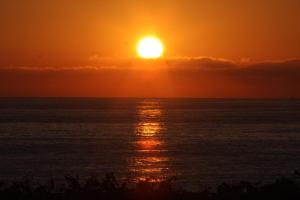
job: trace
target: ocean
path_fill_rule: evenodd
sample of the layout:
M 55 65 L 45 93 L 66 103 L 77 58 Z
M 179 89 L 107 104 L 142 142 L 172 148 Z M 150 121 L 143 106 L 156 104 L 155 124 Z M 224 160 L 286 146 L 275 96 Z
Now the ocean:
M 90 176 L 101 176 L 112 171 L 118 179 L 133 181 L 146 180 L 156 182 L 175 176 L 179 184 L 188 188 L 196 188 L 202 186 L 212 186 L 225 182 L 237 182 L 241 180 L 254 181 L 270 181 L 282 176 L 287 176 L 300 168 L 300 100 L 211 99 L 149 99 L 113 98 L 109 99 L 93 98 L 0 98 L 0 180 L 13 180 L 25 177 L 32 177 L 36 179 L 63 179 L 65 175 L 77 175 L 83 179 Z

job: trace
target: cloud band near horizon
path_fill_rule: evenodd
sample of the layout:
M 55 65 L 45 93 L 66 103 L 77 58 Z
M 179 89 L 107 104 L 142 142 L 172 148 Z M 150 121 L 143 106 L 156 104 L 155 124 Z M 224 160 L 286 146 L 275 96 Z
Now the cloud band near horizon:
M 92 60 L 86 66 L 70 67 L 44 67 L 20 66 L 0 67 L 0 96 L 48 96 L 113 97 L 192 97 L 215 98 L 300 98 L 300 59 L 294 59 L 279 61 L 272 61 L 255 63 L 247 62 L 235 62 L 230 60 L 205 57 L 197 58 L 178 58 L 147 61 L 135 59 L 118 59 L 100 58 Z

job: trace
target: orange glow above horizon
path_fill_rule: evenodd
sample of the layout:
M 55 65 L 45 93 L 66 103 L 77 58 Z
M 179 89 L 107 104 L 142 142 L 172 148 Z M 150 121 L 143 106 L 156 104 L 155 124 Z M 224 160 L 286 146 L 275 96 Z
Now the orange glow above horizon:
M 110 97 L 192 97 L 215 98 L 245 98 L 249 97 L 272 98 L 280 98 L 300 97 L 300 52 L 300 11 L 299 13 L 300 1 L 294 0 L 265 0 L 225 1 L 167 0 L 158 2 L 133 0 L 124 1 L 116 0 L 107 0 L 73 1 L 71 6 L 68 0 L 48 1 L 30 0 L 32 1 L 0 1 L 0 24 L 2 28 L 0 34 L 0 96 L 17 96 Z

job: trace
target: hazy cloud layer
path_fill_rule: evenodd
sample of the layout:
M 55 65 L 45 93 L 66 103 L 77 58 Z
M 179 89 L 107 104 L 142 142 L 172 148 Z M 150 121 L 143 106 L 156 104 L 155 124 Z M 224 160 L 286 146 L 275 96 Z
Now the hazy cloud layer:
M 0 96 L 93 96 L 110 97 L 114 96 L 127 97 L 226 97 L 242 97 L 281 98 L 300 97 L 300 60 L 298 59 L 270 62 L 253 63 L 247 62 L 234 62 L 229 60 L 204 57 L 197 58 L 178 58 L 148 61 L 135 59 L 125 59 L 99 58 L 91 60 L 86 66 L 68 67 L 3 67 L 0 71 Z

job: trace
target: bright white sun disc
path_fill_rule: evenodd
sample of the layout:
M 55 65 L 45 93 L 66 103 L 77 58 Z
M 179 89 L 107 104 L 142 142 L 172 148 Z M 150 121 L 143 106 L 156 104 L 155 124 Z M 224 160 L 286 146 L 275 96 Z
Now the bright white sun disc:
M 153 37 L 148 37 L 144 38 L 138 43 L 137 48 L 138 55 L 143 58 L 148 59 L 153 59 L 161 57 L 163 53 L 164 49 L 162 42 L 157 38 Z

